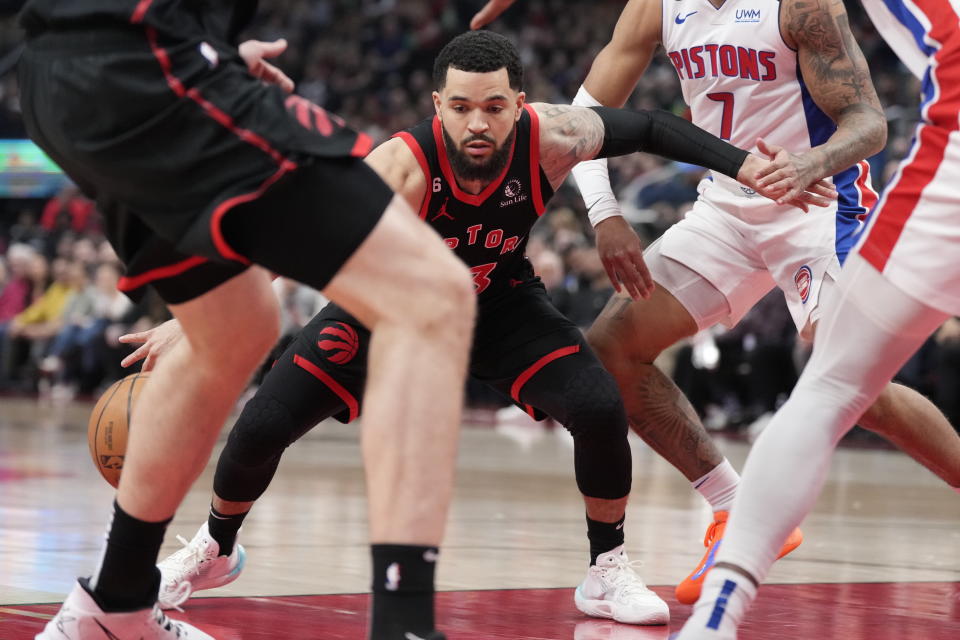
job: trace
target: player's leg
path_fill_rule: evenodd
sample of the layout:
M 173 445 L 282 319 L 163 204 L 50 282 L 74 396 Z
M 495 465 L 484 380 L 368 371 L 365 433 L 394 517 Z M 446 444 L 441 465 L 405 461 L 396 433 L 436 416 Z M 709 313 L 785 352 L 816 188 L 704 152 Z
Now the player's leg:
M 362 442 L 368 489 L 370 530 L 374 565 L 371 639 L 398 640 L 414 635 L 429 639 L 433 626 L 433 581 L 438 546 L 442 538 L 452 491 L 468 349 L 471 341 L 476 300 L 467 270 L 436 234 L 399 200 L 395 200 L 371 235 L 326 288 L 324 293 L 372 329 L 364 403 Z
M 857 255 L 850 257 L 837 283 L 838 291 L 824 311 L 812 357 L 791 396 L 751 449 L 724 543 L 718 554 L 718 564 L 707 578 L 702 597 L 679 638 L 686 640 L 705 638 L 734 638 L 737 625 L 776 556 L 777 550 L 789 531 L 799 523 L 812 506 L 823 485 L 835 445 L 874 400 L 907 359 L 948 315 L 923 304 L 898 289 Z
M 365 375 L 366 349 L 370 333 L 354 322 L 347 326 L 348 315 L 329 305 L 302 330 L 269 371 L 253 398 L 247 402 L 235 424 L 219 457 L 214 478 L 214 491 L 208 520 L 185 546 L 158 564 L 162 575 L 159 597 L 160 606 L 165 609 L 179 606 L 197 591 L 222 586 L 235 580 L 243 569 L 247 553 L 236 541 L 238 532 L 254 503 L 269 486 L 285 449 L 322 420 L 341 413 L 350 419 L 355 418 Z
M 503 341 L 504 353 L 522 353 L 525 361 L 508 383 L 496 385 L 512 395 L 514 401 L 543 412 L 564 426 L 573 435 L 575 475 L 578 487 L 584 498 L 590 554 L 590 566 L 586 577 L 576 590 L 575 603 L 580 610 L 590 615 L 632 624 L 666 624 L 669 620 L 669 609 L 666 603 L 646 587 L 630 564 L 624 548 L 625 511 L 631 486 L 632 466 L 626 416 L 615 380 L 602 366 L 577 329 L 549 304 L 543 291 L 531 287 L 525 297 L 530 299 L 521 304 L 513 304 L 507 312 L 544 332 L 543 338 L 514 348 L 508 335 Z M 507 360 L 512 358 L 489 348 L 490 359 Z
M 251 372 L 269 350 L 278 333 L 277 307 L 267 274 L 259 269 L 250 269 L 193 299 L 170 307 L 183 327 L 184 337 L 160 360 L 134 409 L 124 468 L 101 560 L 89 583 L 83 578 L 39 637 L 45 640 L 105 633 L 122 637 L 174 638 L 210 638 L 193 628 L 169 622 L 160 614 L 149 611 L 156 599 L 160 575 L 154 563 L 167 526 L 188 487 L 204 467 L 219 430 Z
M 650 299 L 635 301 L 624 295 L 615 295 L 588 332 L 588 338 L 604 365 L 617 379 L 632 428 L 658 453 L 680 470 L 710 505 L 715 515 L 702 542 L 706 548 L 699 564 L 677 587 L 676 596 L 681 603 L 691 604 L 697 599 L 704 575 L 713 562 L 739 482 L 739 475 L 716 447 L 690 403 L 672 381 L 652 363 L 660 352 L 674 342 L 720 322 L 733 323 L 773 286 L 771 278 L 752 255 L 738 253 L 736 231 L 718 220 L 718 213 L 701 203 L 679 224 L 647 249 L 644 256 L 657 285 Z M 670 257 L 681 251 L 702 270 L 714 269 L 731 286 L 729 298 L 696 270 Z M 803 537 L 798 530 L 783 550 L 784 555 L 800 544 Z M 716 243 L 704 244 L 703 237 L 715 237 Z M 737 308 L 732 308 L 730 299 L 737 300 Z
M 697 332 L 697 323 L 687 310 L 661 282 L 656 282 L 657 286 L 649 299 L 633 300 L 624 293 L 615 294 L 587 332 L 588 341 L 605 367 L 617 380 L 631 427 L 642 439 L 692 481 L 708 473 L 723 461 L 723 457 L 710 438 L 693 407 L 673 381 L 653 363 L 664 349 Z
M 883 389 L 878 397 L 857 421 L 859 425 L 884 437 L 929 469 L 954 488 L 960 490 L 960 436 L 943 413 L 927 398 L 915 390 L 900 384 L 891 382 Z
M 319 289 L 371 330 L 362 440 L 367 479 L 374 574 L 372 638 L 383 639 L 402 638 L 405 632 L 426 637 L 433 628 L 433 580 L 437 547 L 442 537 L 452 490 L 464 377 L 476 303 L 467 268 L 450 252 L 439 236 L 418 218 L 402 198 L 395 197 L 381 210 L 387 188 L 363 162 L 347 160 L 317 161 L 272 188 L 257 201 L 236 206 L 221 222 L 223 240 L 238 255 Z M 362 240 L 330 282 L 325 279 L 331 263 L 344 255 L 339 246 L 346 237 L 348 245 L 358 238 Z M 324 202 L 324 215 L 304 218 L 296 213 Z M 405 577 L 396 591 L 393 586 L 394 565 L 404 566 Z M 265 245 L 263 238 L 278 233 L 284 238 L 283 248 Z M 384 211 L 370 232 L 366 226 L 373 210 Z

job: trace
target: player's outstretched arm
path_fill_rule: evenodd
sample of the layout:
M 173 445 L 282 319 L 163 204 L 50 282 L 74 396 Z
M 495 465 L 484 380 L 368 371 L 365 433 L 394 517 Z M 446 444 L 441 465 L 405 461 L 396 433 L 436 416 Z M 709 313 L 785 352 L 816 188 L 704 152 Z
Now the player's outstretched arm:
M 635 111 L 602 107 L 587 108 L 572 106 L 537 103 L 532 106 L 540 116 L 540 163 L 554 188 L 558 188 L 576 163 L 599 157 L 608 157 L 640 152 L 652 153 L 672 160 L 700 165 L 727 175 L 759 191 L 763 196 L 775 198 L 794 191 L 799 195 L 790 198 L 790 203 L 801 207 L 804 202 L 826 206 L 829 200 L 812 194 L 810 199 L 797 199 L 812 185 L 800 183 L 797 178 L 779 180 L 777 194 L 758 187 L 757 176 L 770 161 L 765 161 L 716 137 L 680 117 L 665 111 Z M 790 154 L 781 154 L 773 160 L 788 169 L 792 159 Z
M 657 0 L 629 0 L 620 15 L 611 39 L 596 57 L 588 75 L 573 101 L 575 106 L 590 107 L 598 106 L 619 107 L 623 106 L 648 66 L 660 39 L 661 3 Z M 620 291 L 622 286 L 635 299 L 650 297 L 653 291 L 654 282 L 643 259 L 643 248 L 639 237 L 622 217 L 620 206 L 611 187 L 606 159 L 595 159 L 576 165 L 572 171 L 585 203 L 590 221 L 596 231 L 597 246 L 600 257 L 616 291 Z
M 796 165 L 801 180 L 816 180 L 834 175 L 882 149 L 886 142 L 887 126 L 885 117 L 870 76 L 865 58 L 850 30 L 847 14 L 842 0 L 782 0 L 781 26 L 787 44 L 797 49 L 800 69 L 812 99 L 838 126 L 837 131 L 825 143 L 798 157 Z M 761 180 L 761 186 L 772 185 L 782 174 L 773 174 Z

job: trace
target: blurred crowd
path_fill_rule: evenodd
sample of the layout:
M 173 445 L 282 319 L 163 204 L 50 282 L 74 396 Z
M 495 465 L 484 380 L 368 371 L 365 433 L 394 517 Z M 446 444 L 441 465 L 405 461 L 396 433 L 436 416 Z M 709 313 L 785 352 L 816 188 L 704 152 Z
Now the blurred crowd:
M 0 337 L 0 385 L 7 388 L 67 385 L 69 390 L 91 391 L 118 374 L 115 363 L 129 348 L 115 341 L 120 332 L 146 326 L 164 317 L 155 299 L 135 306 L 114 291 L 119 272 L 109 247 L 101 238 L 94 207 L 69 188 L 49 202 L 0 200 Z M 338 114 L 379 141 L 433 113 L 431 75 L 433 57 L 448 39 L 463 30 L 483 0 L 274 0 L 261 3 L 261 15 L 249 36 L 265 40 L 286 38 L 290 47 L 277 63 L 297 81 L 298 93 Z M 675 351 L 665 365 L 714 427 L 747 424 L 771 411 L 789 391 L 802 364 L 806 345 L 798 344 L 783 299 L 774 292 L 734 330 L 709 332 Z M 570 102 L 596 54 L 609 37 L 623 0 L 523 0 L 493 27 L 518 43 L 525 66 L 528 100 Z M 612 293 L 578 192 L 569 182 L 558 192 L 530 240 L 528 252 L 560 309 L 581 326 L 588 326 Z M 639 154 L 611 161 L 611 175 L 627 217 L 648 243 L 680 217 L 693 199 L 703 170 Z M 870 160 L 878 189 L 886 182 L 907 150 L 917 115 L 918 84 L 883 43 L 857 2 L 847 2 L 852 29 L 867 58 L 891 127 L 888 148 Z M 960 329 L 952 322 L 914 359 L 902 375 L 911 384 L 934 397 L 960 422 L 952 393 L 960 367 Z M 662 108 L 681 114 L 686 111 L 673 67 L 661 52 L 654 60 L 628 104 L 636 108 Z M 293 283 L 280 283 L 288 335 L 306 320 L 322 301 Z M 0 138 L 23 138 L 14 73 L 0 76 Z M 0 0 L 0 71 L 21 38 L 12 17 L 2 9 L 19 4 L 14 0 Z

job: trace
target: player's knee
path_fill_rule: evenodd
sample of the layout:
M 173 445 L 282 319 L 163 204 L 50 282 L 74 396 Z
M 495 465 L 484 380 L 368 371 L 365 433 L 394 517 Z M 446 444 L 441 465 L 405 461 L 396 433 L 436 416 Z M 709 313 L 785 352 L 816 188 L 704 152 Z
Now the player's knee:
M 247 467 L 258 467 L 279 456 L 290 443 L 297 426 L 288 408 L 273 397 L 259 394 L 247 402 L 229 436 L 223 453 L 237 464 Z
M 896 414 L 895 405 L 900 385 L 892 383 L 886 385 L 874 402 L 864 409 L 857 424 L 884 437 L 889 430 L 891 423 L 891 417 Z
M 411 293 L 411 303 L 412 313 L 408 315 L 409 319 L 425 330 L 441 335 L 448 334 L 458 339 L 469 340 L 476 311 L 476 298 L 468 271 L 464 264 L 447 250 L 443 260 L 438 261 L 435 277 L 428 282 L 424 282 Z
M 567 383 L 563 391 L 566 413 L 564 425 L 574 437 L 606 442 L 626 440 L 628 428 L 624 406 L 615 379 L 599 365 L 578 370 Z
M 646 345 L 641 338 L 632 333 L 628 334 L 621 330 L 611 329 L 598 319 L 597 323 L 587 332 L 586 337 L 589 345 L 606 368 L 616 377 L 631 376 L 639 367 L 651 365 L 659 355 L 659 351 Z
M 228 376 L 234 373 L 246 379 L 253 368 L 260 364 L 279 339 L 280 331 L 279 309 L 275 298 L 258 299 L 255 292 L 240 316 L 236 317 L 234 326 L 226 327 L 219 325 L 191 335 L 190 346 L 196 357 L 197 367 L 206 367 L 218 376 Z

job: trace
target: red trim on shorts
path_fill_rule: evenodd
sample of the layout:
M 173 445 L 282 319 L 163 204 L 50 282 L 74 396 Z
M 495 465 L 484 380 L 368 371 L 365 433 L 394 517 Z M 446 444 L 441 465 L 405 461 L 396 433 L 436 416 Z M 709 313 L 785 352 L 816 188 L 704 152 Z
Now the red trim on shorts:
M 138 289 L 156 280 L 168 278 L 179 275 L 201 264 L 208 262 L 206 258 L 197 256 L 193 256 L 180 262 L 169 265 L 148 270 L 140 274 L 128 277 L 125 276 L 120 278 L 117 286 L 118 290 L 126 292 Z
M 260 135 L 236 125 L 232 117 L 221 109 L 204 98 L 196 88 L 187 89 L 172 71 L 172 64 L 166 51 L 157 43 L 157 31 L 153 28 L 147 27 L 146 32 L 149 43 L 155 57 L 158 61 L 169 86 L 178 97 L 187 97 L 199 105 L 207 115 L 233 133 L 242 140 L 260 149 L 269 155 L 278 164 L 289 163 L 295 166 L 293 162 L 287 159 Z
M 496 180 L 490 183 L 480 194 L 472 195 L 461 190 L 453 173 L 447 155 L 445 144 L 442 133 L 442 126 L 439 118 L 435 116 L 433 122 L 433 132 L 441 171 L 449 184 L 455 198 L 467 204 L 474 206 L 481 206 L 484 202 L 500 185 L 509 171 L 512 164 L 516 141 L 515 138 L 511 145 L 510 160 Z
M 359 414 L 359 403 L 352 394 L 329 375 L 312 362 L 298 355 L 294 355 L 294 363 L 314 376 L 326 386 L 346 404 L 349 410 L 349 423 L 357 418 Z
M 540 169 L 539 158 L 540 160 L 540 129 L 539 116 L 530 104 L 525 104 L 524 107 L 531 119 L 530 154 L 530 170 L 531 188 L 533 195 L 533 202 L 538 216 L 542 216 L 546 209 L 544 204 L 541 190 Z
M 374 145 L 372 138 L 366 134 L 357 131 L 357 139 L 349 154 L 354 157 L 362 158 L 369 154 Z
M 278 170 L 265 181 L 256 191 L 230 198 L 222 202 L 214 209 L 210 223 L 210 233 L 215 246 L 220 254 L 225 258 L 249 265 L 251 261 L 234 250 L 225 240 L 222 230 L 222 220 L 226 213 L 236 206 L 257 199 L 275 182 L 293 168 L 297 168 L 295 164 L 291 167 L 287 163 L 283 163 Z
M 147 12 L 152 4 L 153 0 L 140 0 L 133 13 L 130 20 L 132 24 L 137 24 L 141 23 Z
M 878 194 L 868 182 L 870 175 L 870 169 L 869 165 L 866 161 L 862 161 L 858 163 L 859 171 L 859 176 L 855 182 L 855 186 L 860 196 L 860 204 L 868 213 L 878 201 Z
M 158 43 L 156 29 L 146 27 L 146 34 L 152 51 L 160 66 L 170 88 L 178 97 L 190 99 L 200 106 L 208 116 L 245 142 L 258 148 L 269 155 L 279 166 L 278 171 L 267 179 L 255 192 L 231 198 L 217 206 L 211 220 L 211 237 L 218 251 L 223 257 L 245 264 L 251 264 L 250 260 L 242 256 L 231 248 L 223 237 L 220 225 L 223 215 L 234 206 L 260 197 L 269 186 L 286 173 L 297 168 L 297 164 L 285 157 L 260 135 L 238 126 L 231 116 L 202 96 L 198 90 L 194 88 L 187 90 L 173 72 L 171 62 L 167 53 Z
M 428 209 L 432 194 L 432 176 L 431 171 L 423 150 L 413 135 L 407 132 L 397 132 L 393 137 L 403 140 L 414 155 L 424 175 L 426 182 L 426 187 L 424 196 L 420 207 L 419 214 L 420 218 L 426 220 Z
M 516 379 L 511 387 L 511 397 L 515 402 L 520 403 L 519 394 L 521 389 L 530 379 L 534 375 L 549 363 L 560 358 L 580 352 L 580 345 L 573 345 L 566 347 L 560 348 L 542 357 L 522 373 Z M 532 412 L 528 410 L 532 417 Z
M 903 165 L 895 182 L 886 192 L 859 252 L 877 271 L 883 271 L 910 217 L 914 212 L 925 188 L 932 182 L 944 157 L 950 134 L 960 129 L 957 117 L 960 101 L 960 66 L 949 64 L 937 64 L 931 74 L 939 94 L 938 99 L 928 104 L 922 111 L 923 120 L 917 130 L 915 148 L 910 159 Z M 937 30 L 945 31 L 955 27 L 959 18 L 948 3 L 940 3 L 935 7 L 923 1 L 919 6 L 933 21 L 932 37 L 937 40 Z M 956 44 L 949 47 L 945 45 L 932 56 L 939 63 L 944 56 L 956 56 Z M 934 16 L 929 9 L 935 9 Z

